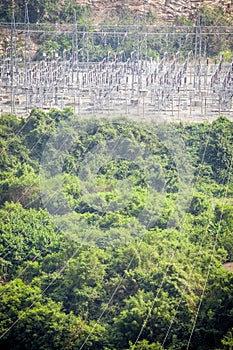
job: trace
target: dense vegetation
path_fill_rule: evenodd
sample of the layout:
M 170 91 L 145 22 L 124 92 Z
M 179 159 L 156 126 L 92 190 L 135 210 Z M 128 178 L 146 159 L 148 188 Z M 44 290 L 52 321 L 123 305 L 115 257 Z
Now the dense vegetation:
M 233 124 L 223 116 L 211 124 L 179 125 L 163 125 L 140 123 L 125 118 L 81 120 L 67 107 L 64 111 L 51 110 L 47 113 L 34 109 L 28 118 L 19 119 L 13 115 L 3 115 L 0 122 L 1 144 L 1 210 L 0 260 L 1 264 L 0 349 L 102 349 L 106 350 L 153 349 L 202 350 L 233 349 L 233 302 L 232 273 L 222 267 L 225 262 L 232 261 L 233 243 L 233 190 L 232 167 L 233 145 Z
M 78 20 L 81 18 L 85 8 L 88 10 L 90 6 L 82 6 L 78 4 L 75 0 L 66 0 L 58 2 L 55 0 L 45 1 L 47 0 L 31 0 L 33 1 L 17 0 L 12 1 L 10 0 L 6 0 L 4 1 L 0 1 L 0 22 L 11 22 L 12 16 L 12 10 L 13 8 L 17 22 L 24 23 L 25 19 L 25 4 L 27 4 L 29 16 L 30 16 L 30 23 L 41 23 L 48 22 L 52 23 L 61 22 L 68 22 L 73 20 L 74 11 L 76 12 Z

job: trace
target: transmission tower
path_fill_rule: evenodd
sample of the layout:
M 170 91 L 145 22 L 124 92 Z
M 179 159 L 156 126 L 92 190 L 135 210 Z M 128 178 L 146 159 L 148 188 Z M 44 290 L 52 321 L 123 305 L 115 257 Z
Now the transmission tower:
M 15 97 L 14 78 L 14 70 L 16 67 L 17 62 L 16 53 L 16 34 L 15 19 L 14 10 L 13 8 L 12 15 L 11 25 L 10 46 L 10 73 L 11 99 L 11 113 L 15 113 Z
M 24 87 L 26 90 L 26 95 L 25 93 L 26 99 L 26 111 L 28 111 L 29 107 L 29 97 L 31 85 L 31 54 L 30 49 L 31 51 L 30 36 L 30 24 L 29 20 L 28 7 L 26 2 L 25 7 L 25 12 L 24 31 Z

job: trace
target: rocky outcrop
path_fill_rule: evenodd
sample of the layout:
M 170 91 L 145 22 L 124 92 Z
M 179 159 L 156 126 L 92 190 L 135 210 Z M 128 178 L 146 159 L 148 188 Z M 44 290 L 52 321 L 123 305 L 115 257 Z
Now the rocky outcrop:
M 136 13 L 142 15 L 145 13 L 154 15 L 157 19 L 165 22 L 174 20 L 178 16 L 183 16 L 193 18 L 197 12 L 200 6 L 206 6 L 214 8 L 222 7 L 226 13 L 233 14 L 233 0 L 122 0 L 77 0 L 77 4 L 78 3 L 82 5 L 87 5 L 91 6 L 95 19 L 99 21 L 104 20 L 106 16 L 110 19 L 117 15 L 117 13 L 120 14 L 124 12 Z

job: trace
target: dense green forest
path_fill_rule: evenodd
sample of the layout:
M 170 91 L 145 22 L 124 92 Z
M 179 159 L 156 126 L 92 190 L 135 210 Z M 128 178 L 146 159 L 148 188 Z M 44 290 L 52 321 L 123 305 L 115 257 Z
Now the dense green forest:
M 0 211 L 1 233 L 0 238 L 1 264 L 0 349 L 51 349 L 130 350 L 134 349 L 203 350 L 231 350 L 233 345 L 233 274 L 224 268 L 224 263 L 232 261 L 233 245 L 233 190 L 232 167 L 233 145 L 233 123 L 223 116 L 210 124 L 206 123 L 166 125 L 138 122 L 122 117 L 111 119 L 80 119 L 69 107 L 61 111 L 52 109 L 48 112 L 33 109 L 27 118 L 18 118 L 14 115 L 2 115 L 0 122 L 1 144 Z

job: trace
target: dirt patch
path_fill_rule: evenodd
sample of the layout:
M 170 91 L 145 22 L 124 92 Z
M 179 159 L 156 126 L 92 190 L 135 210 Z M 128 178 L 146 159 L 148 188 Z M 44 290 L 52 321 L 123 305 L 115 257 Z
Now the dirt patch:
M 227 270 L 231 272 L 232 270 L 233 272 L 233 262 L 230 262 L 223 264 L 223 267 Z

